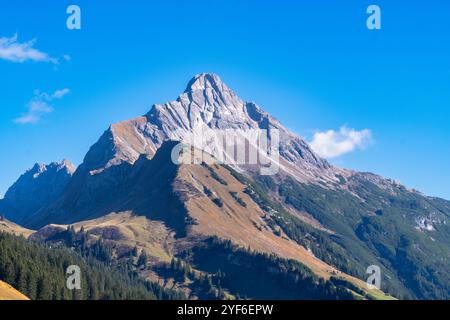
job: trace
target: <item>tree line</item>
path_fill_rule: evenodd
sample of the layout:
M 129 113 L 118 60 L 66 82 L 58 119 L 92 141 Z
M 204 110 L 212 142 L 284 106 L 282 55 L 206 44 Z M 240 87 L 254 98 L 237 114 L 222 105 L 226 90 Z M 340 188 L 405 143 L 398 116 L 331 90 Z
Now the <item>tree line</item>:
M 180 299 L 185 298 L 178 293 L 163 288 L 156 284 L 140 278 L 137 273 L 129 268 L 126 264 L 113 267 L 108 264 L 108 248 L 100 241 L 94 245 L 86 248 L 80 247 L 76 249 L 64 247 L 52 247 L 48 245 L 29 241 L 22 237 L 0 232 L 0 279 L 9 284 L 33 300 L 142 300 L 165 299 Z M 70 290 L 66 288 L 67 268 L 71 265 L 78 265 L 81 270 L 81 290 Z

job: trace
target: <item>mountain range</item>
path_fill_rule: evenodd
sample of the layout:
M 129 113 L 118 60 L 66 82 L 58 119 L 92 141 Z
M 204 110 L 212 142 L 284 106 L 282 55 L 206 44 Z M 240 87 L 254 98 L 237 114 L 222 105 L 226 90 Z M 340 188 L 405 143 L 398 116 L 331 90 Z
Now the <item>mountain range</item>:
M 82 163 L 76 168 L 68 160 L 47 165 L 37 164 L 21 176 L 0 201 L 0 213 L 14 223 L 34 231 L 30 237 L 34 241 L 52 242 L 58 240 L 71 228 L 78 234 L 85 234 L 89 246 L 100 239 L 111 246 L 117 261 L 127 261 L 130 251 L 144 252 L 149 266 L 138 270 L 141 276 L 194 298 L 209 298 L 201 283 L 202 276 L 213 275 L 221 284 L 212 283 L 221 298 L 353 298 L 450 299 L 449 259 L 450 255 L 450 202 L 409 189 L 397 182 L 374 174 L 339 168 L 318 156 L 302 138 L 288 129 L 254 102 L 242 101 L 216 74 L 198 74 L 189 82 L 186 89 L 175 101 L 155 105 L 143 116 L 111 125 L 88 151 Z M 214 139 L 206 139 L 207 147 L 189 144 L 192 134 L 200 128 L 207 137 L 214 132 L 264 130 L 270 142 L 277 142 L 277 172 L 272 175 L 261 175 L 261 163 L 249 165 L 232 160 L 224 164 L 217 161 L 215 154 L 208 152 L 216 147 Z M 199 148 L 206 152 L 194 163 L 173 163 L 173 151 L 182 141 L 184 153 L 195 153 Z M 381 268 L 381 290 L 368 289 L 365 283 L 367 267 L 374 265 Z M 181 266 L 188 269 L 181 278 L 176 275 Z M 242 274 L 255 269 L 255 275 L 242 278 Z M 297 287 L 288 282 L 294 276 Z M 277 132 L 277 139 L 271 134 L 272 130 Z M 267 152 L 257 149 L 259 156 Z

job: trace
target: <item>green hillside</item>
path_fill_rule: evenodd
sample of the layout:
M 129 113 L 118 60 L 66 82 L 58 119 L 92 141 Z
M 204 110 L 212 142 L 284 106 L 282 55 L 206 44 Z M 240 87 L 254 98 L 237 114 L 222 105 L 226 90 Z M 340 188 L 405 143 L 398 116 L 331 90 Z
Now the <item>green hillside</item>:
M 90 250 L 82 252 L 77 252 L 65 247 L 50 248 L 43 245 L 31 242 L 23 238 L 0 232 L 0 279 L 16 288 L 32 300 L 114 300 L 131 299 L 135 300 L 172 299 L 179 299 L 183 296 L 162 288 L 155 284 L 141 279 L 125 265 L 113 268 L 108 265 L 108 251 L 100 245 L 95 246 Z M 69 265 L 78 265 L 81 270 L 81 290 L 67 290 L 66 285 L 67 276 L 65 272 Z

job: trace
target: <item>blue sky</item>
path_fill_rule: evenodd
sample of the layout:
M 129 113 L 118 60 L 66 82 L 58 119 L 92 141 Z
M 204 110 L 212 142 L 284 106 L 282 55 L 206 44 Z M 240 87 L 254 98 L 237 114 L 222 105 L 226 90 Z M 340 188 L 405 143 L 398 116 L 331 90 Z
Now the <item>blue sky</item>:
M 344 167 L 377 173 L 400 181 L 427 194 L 450 199 L 450 124 L 450 23 L 450 2 L 445 0 L 411 1 L 333 1 L 260 1 L 256 0 L 198 1 L 119 1 L 55 1 L 18 0 L 0 3 L 0 39 L 24 46 L 35 49 L 25 61 L 12 61 L 0 56 L 0 194 L 4 193 L 17 177 L 36 162 L 46 163 L 67 158 L 78 165 L 89 148 L 110 124 L 146 113 L 153 103 L 160 103 L 175 99 L 192 76 L 201 72 L 215 72 L 242 98 L 255 101 L 291 129 L 312 141 L 315 133 L 333 130 L 336 136 L 342 126 L 358 131 L 370 130 L 373 142 L 332 159 L 333 163 Z M 380 5 L 382 12 L 382 30 L 373 31 L 366 29 L 366 8 L 371 4 Z M 71 4 L 80 5 L 82 15 L 82 30 L 68 30 L 66 26 L 66 8 Z M 34 115 L 34 124 L 19 120 Z

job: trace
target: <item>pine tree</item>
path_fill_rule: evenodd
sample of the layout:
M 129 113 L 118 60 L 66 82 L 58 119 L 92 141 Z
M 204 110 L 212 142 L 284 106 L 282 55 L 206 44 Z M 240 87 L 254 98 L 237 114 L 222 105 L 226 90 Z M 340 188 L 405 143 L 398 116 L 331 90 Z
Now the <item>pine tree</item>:
M 32 273 L 31 272 L 27 274 L 27 290 L 25 291 L 27 296 L 32 300 L 35 300 L 37 297 L 37 283 L 36 276 Z
M 142 267 L 144 268 L 146 267 L 148 262 L 148 258 L 145 252 L 143 250 L 140 256 L 139 255 L 138 261 L 137 263 L 138 267 Z
M 21 292 L 26 292 L 28 286 L 27 283 L 27 275 L 24 267 L 20 266 L 18 273 L 17 278 L 15 285 L 16 288 Z
M 68 246 L 72 246 L 75 243 L 76 239 L 76 234 L 75 230 L 73 226 L 68 226 L 67 231 L 67 242 Z
M 37 289 L 37 299 L 40 300 L 51 300 L 52 298 L 52 292 L 48 277 L 42 277 L 38 280 Z

